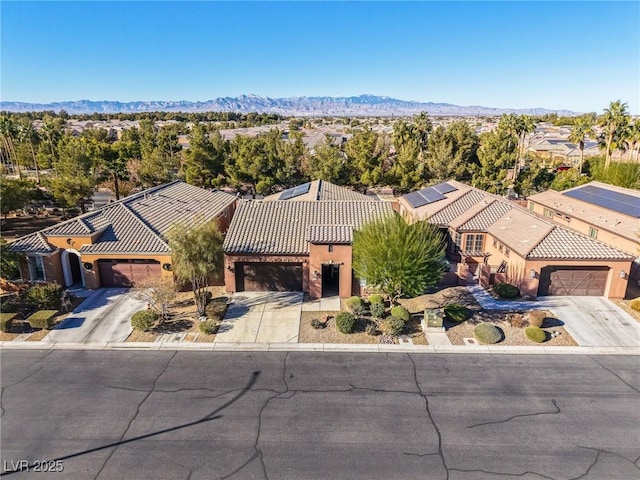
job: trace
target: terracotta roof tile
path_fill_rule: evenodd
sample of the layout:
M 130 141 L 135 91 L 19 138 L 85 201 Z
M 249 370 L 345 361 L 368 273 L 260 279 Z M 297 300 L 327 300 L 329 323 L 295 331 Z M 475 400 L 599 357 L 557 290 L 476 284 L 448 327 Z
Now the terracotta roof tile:
M 574 232 L 562 227 L 556 227 L 528 254 L 527 258 L 532 259 L 592 259 L 603 260 L 608 259 L 629 259 L 634 258 L 629 255 L 619 250 L 594 240 L 584 235 Z

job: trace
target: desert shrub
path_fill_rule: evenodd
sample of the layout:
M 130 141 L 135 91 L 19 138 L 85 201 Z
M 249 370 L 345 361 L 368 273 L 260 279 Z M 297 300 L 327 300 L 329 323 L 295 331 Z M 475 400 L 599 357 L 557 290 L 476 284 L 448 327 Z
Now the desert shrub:
M 444 307 L 444 312 L 447 318 L 455 322 L 461 322 L 466 320 L 471 317 L 471 310 L 457 303 L 453 303 L 448 305 Z
M 405 323 L 409 321 L 410 317 L 410 313 L 409 312 L 405 307 L 400 306 L 396 306 L 391 309 L 391 316 L 398 318 L 404 321 Z
M 528 324 L 526 320 L 524 315 L 517 313 L 512 313 L 507 315 L 507 321 L 512 327 L 519 328 L 523 328 L 527 326 Z
M 502 332 L 500 328 L 491 323 L 484 322 L 477 325 L 474 329 L 474 335 L 476 339 L 485 344 L 494 344 L 498 342 L 502 339 Z
M 533 327 L 537 327 L 539 328 L 543 326 L 545 318 L 549 316 L 549 312 L 542 310 L 533 310 L 529 312 L 529 325 Z
M 321 329 L 326 327 L 327 325 L 326 321 L 324 322 L 317 318 L 313 318 L 311 321 L 311 326 L 315 329 Z
M 336 317 L 336 326 L 339 332 L 346 334 L 352 333 L 354 329 L 355 325 L 355 318 L 351 313 L 342 311 Z
M 383 304 L 384 302 L 384 298 L 382 295 L 378 294 L 373 294 L 368 297 L 369 302 L 371 305 L 376 304 Z
M 11 329 L 13 321 L 17 316 L 17 314 L 15 313 L 0 313 L 0 331 L 4 332 L 8 332 Z
M 640 298 L 636 298 L 630 302 L 630 308 L 636 311 L 639 311 L 640 313 Z
M 516 286 L 506 283 L 498 283 L 493 286 L 493 290 L 499 297 L 508 299 L 515 298 L 520 294 L 519 290 Z
M 367 323 L 366 327 L 365 328 L 365 333 L 367 333 L 369 335 L 373 336 L 377 334 L 377 325 L 374 323 Z
M 361 297 L 357 296 L 353 296 L 346 300 L 346 305 L 349 310 L 355 315 L 361 315 L 364 310 L 364 303 Z
M 131 320 L 132 327 L 137 330 L 146 331 L 150 330 L 154 325 L 158 319 L 159 315 L 152 310 L 143 310 L 136 312 L 132 315 Z
M 533 341 L 537 343 L 542 343 L 546 341 L 547 337 L 546 332 L 540 328 L 536 326 L 530 326 L 525 329 L 525 333 L 528 338 Z
M 30 316 L 27 320 L 32 328 L 49 329 L 53 324 L 53 319 L 58 314 L 57 310 L 39 310 Z
M 3 313 L 16 313 L 18 309 L 18 306 L 15 298 L 13 298 L 9 300 L 5 300 L 0 303 L 0 312 Z
M 218 328 L 218 324 L 216 321 L 212 320 L 206 320 L 199 323 L 199 329 L 203 334 L 207 334 L 207 335 L 216 333 Z
M 384 335 L 396 335 L 400 333 L 404 329 L 406 322 L 402 319 L 394 316 L 390 316 L 380 323 L 380 328 Z
M 57 309 L 60 307 L 60 303 L 62 288 L 60 285 L 52 283 L 34 285 L 24 292 L 24 302 L 31 307 L 38 309 Z
M 370 306 L 370 312 L 372 317 L 379 319 L 383 318 L 385 316 L 385 312 L 386 310 L 384 304 L 380 303 L 372 303 Z

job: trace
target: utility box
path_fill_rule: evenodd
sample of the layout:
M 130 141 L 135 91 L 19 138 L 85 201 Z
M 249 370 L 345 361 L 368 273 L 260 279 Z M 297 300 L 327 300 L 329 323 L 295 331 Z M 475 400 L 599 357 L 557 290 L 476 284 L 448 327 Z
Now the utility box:
M 422 327 L 424 332 L 444 332 L 445 329 L 443 325 L 444 316 L 444 312 L 440 309 L 425 309 L 423 318 L 422 322 Z

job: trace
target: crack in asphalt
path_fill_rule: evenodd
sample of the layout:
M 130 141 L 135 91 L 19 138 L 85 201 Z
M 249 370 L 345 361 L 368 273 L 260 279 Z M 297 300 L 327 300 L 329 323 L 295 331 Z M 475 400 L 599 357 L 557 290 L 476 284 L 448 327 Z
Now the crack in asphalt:
M 556 410 L 547 412 L 539 412 L 527 414 L 523 414 L 515 415 L 503 420 L 497 421 L 485 422 L 467 426 L 465 428 L 469 429 L 481 426 L 499 424 L 505 423 L 517 418 L 538 416 L 541 415 L 553 415 L 561 413 L 561 411 L 557 404 L 556 399 L 551 399 L 551 403 L 552 403 Z
M 425 410 L 429 419 L 431 422 L 436 432 L 438 440 L 438 446 L 437 455 L 439 456 L 445 471 L 445 480 L 449 480 L 450 472 L 445 459 L 442 444 L 442 435 L 437 425 L 430 409 L 428 395 L 424 393 L 417 377 L 417 366 L 412 356 L 407 353 L 407 355 L 413 366 L 413 374 L 417 390 L 418 390 L 425 401 Z
M 596 465 L 599 459 L 601 454 L 606 454 L 614 456 L 624 460 L 632 464 L 636 469 L 640 470 L 640 466 L 637 465 L 638 460 L 640 460 L 640 455 L 635 461 L 615 452 L 599 448 L 576 445 L 577 449 L 578 448 L 594 451 L 596 452 L 596 456 L 591 464 L 590 464 L 585 473 L 577 477 L 574 477 L 568 480 L 578 480 L 584 477 L 589 474 L 590 470 Z
M 5 414 L 5 408 L 3 407 L 4 395 L 7 389 L 11 388 L 25 382 L 45 367 L 44 361 L 47 357 L 53 353 L 53 350 L 49 350 L 43 357 L 38 360 L 41 364 L 38 368 L 20 380 L 11 384 L 0 387 L 0 418 Z
M 175 351 L 168 360 L 163 368 L 155 378 L 152 383 L 151 387 L 145 396 L 138 404 L 134 415 L 130 419 L 126 427 L 117 442 L 122 442 L 122 441 L 129 430 L 132 424 L 139 414 L 142 406 L 151 395 L 154 392 L 155 386 L 159 379 L 167 370 L 170 364 L 177 354 L 179 352 Z M 109 454 L 103 464 L 98 471 L 93 480 L 97 480 L 109 461 L 119 448 L 118 444 Z
M 640 389 L 637 388 L 630 384 L 622 378 L 616 373 L 601 363 L 593 356 L 589 356 L 589 358 L 590 358 L 601 367 L 613 375 L 626 385 L 633 390 L 638 393 L 640 393 Z
M 544 475 L 540 473 L 533 471 L 526 471 L 521 473 L 517 473 L 499 472 L 480 469 L 467 469 L 451 468 L 449 470 L 464 473 L 480 473 L 488 475 L 499 476 L 522 477 L 526 475 L 536 475 L 542 478 L 549 480 L 556 480 L 556 478 Z

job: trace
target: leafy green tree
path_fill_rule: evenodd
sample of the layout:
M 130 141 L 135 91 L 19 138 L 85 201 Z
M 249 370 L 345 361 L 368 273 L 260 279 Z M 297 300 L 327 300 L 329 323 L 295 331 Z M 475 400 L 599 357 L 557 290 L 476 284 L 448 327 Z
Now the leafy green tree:
M 530 168 L 524 169 L 518 177 L 515 186 L 516 191 L 520 194 L 527 196 L 539 192 L 543 191 L 548 189 L 555 177 L 555 174 L 543 167 L 538 163 L 533 163 Z
M 636 120 L 634 123 L 627 128 L 626 135 L 624 141 L 626 145 L 631 151 L 631 162 L 638 162 L 638 158 L 640 151 L 640 120 Z
M 7 248 L 7 241 L 2 237 L 0 237 L 0 278 L 7 280 L 11 280 L 20 277 L 19 260 L 18 255 Z
M 188 137 L 190 143 L 189 148 L 185 153 L 185 170 L 186 180 L 188 183 L 202 187 L 211 186 L 212 182 L 224 171 L 224 162 L 225 156 L 224 145 L 218 132 L 213 133 L 214 141 L 212 142 L 204 124 L 195 124 Z
M 169 232 L 168 238 L 172 255 L 173 271 L 176 280 L 181 284 L 191 283 L 199 316 L 206 316 L 207 290 L 209 278 L 220 273 L 223 267 L 223 238 L 218 224 L 215 220 L 193 226 L 178 224 L 174 225 Z
M 388 177 L 391 183 L 399 187 L 401 191 L 406 192 L 416 188 L 422 184 L 424 177 L 424 162 L 422 156 L 422 148 L 420 139 L 420 135 L 416 126 L 403 120 L 398 120 L 393 127 L 392 140 L 395 150 L 395 154 L 392 158 L 391 166 L 388 173 Z
M 24 179 L 12 179 L 2 176 L 0 179 L 0 196 L 1 200 L 0 205 L 2 214 L 6 217 L 8 213 L 14 210 L 18 210 L 24 208 L 29 201 L 33 198 L 34 185 L 31 181 Z
M 588 182 L 590 180 L 586 177 L 581 175 L 579 171 L 573 168 L 568 170 L 558 172 L 553 180 L 550 185 L 549 188 L 557 191 L 561 191 L 581 185 Z
M 592 113 L 583 115 L 577 118 L 572 127 L 569 137 L 568 136 L 569 141 L 577 145 L 580 150 L 580 159 L 578 173 L 582 173 L 584 158 L 584 148 L 586 139 L 595 136 L 594 126 L 595 122 L 595 114 Z
M 608 168 L 611 162 L 612 150 L 620 146 L 624 138 L 625 132 L 630 120 L 627 104 L 619 100 L 610 103 L 610 105 L 599 118 L 599 124 L 603 130 L 602 134 L 606 153 L 604 168 Z
M 384 136 L 372 131 L 368 126 L 364 130 L 355 132 L 351 138 L 345 143 L 344 148 L 347 158 L 347 162 L 351 164 L 355 170 L 351 180 L 351 184 L 363 190 L 367 187 L 378 185 L 382 182 L 385 174 L 385 165 L 389 157 L 389 145 Z
M 484 133 L 480 137 L 480 145 L 477 152 L 480 163 L 480 168 L 474 177 L 473 184 L 477 187 L 493 193 L 502 193 L 505 187 L 504 182 L 506 178 L 508 170 L 513 163 L 513 158 L 516 148 L 513 135 L 506 129 L 499 127 L 493 131 Z
M 474 131 L 466 121 L 455 121 L 446 127 L 440 126 L 429 136 L 429 150 L 427 154 L 427 166 L 432 178 L 439 180 L 445 180 L 451 178 L 455 178 L 461 181 L 469 181 L 478 163 L 477 153 L 480 141 Z
M 631 163 L 615 162 L 606 167 L 606 162 L 601 159 L 592 159 L 590 165 L 590 172 L 593 179 L 594 180 L 626 188 L 636 189 L 640 189 L 640 163 Z
M 85 209 L 84 204 L 90 198 L 94 191 L 95 184 L 90 177 L 79 175 L 58 174 L 49 179 L 49 186 L 52 193 L 57 202 L 61 204 L 64 208 L 68 208 L 79 207 L 84 213 Z
M 38 185 L 41 183 L 38 161 L 35 147 L 33 146 L 39 144 L 39 136 L 37 132 L 34 128 L 31 120 L 27 118 L 20 120 L 17 126 L 18 139 L 21 144 L 28 145 L 31 154 L 36 175 L 36 181 Z
M 354 232 L 353 251 L 353 269 L 358 277 L 365 280 L 367 284 L 377 286 L 394 302 L 402 295 L 415 296 L 423 294 L 425 289 L 436 284 L 442 276 L 445 251 L 443 239 L 437 228 L 426 221 L 407 224 L 403 218 L 396 214 L 371 222 Z
M 346 157 L 338 145 L 335 144 L 331 135 L 326 134 L 324 140 L 315 145 L 313 153 L 304 159 L 306 160 L 303 166 L 303 170 L 307 176 L 314 180 L 319 179 L 339 185 L 347 185 L 352 174 L 350 166 L 347 162 Z

